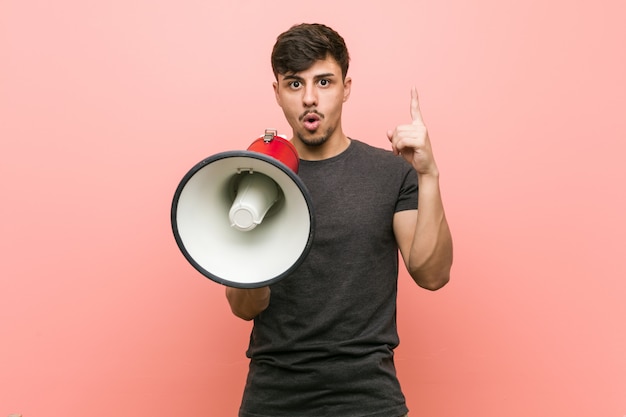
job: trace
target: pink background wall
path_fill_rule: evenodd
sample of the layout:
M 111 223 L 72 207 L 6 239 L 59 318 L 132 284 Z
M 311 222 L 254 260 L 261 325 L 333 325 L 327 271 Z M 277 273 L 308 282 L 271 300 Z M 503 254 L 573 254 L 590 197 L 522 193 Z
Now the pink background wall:
M 250 325 L 232 317 L 223 296 L 223 288 L 198 274 L 179 253 L 170 230 L 169 211 L 174 189 L 186 171 L 203 158 L 219 151 L 243 149 L 268 126 L 289 133 L 272 95 L 269 55 L 276 35 L 294 23 L 319 20 L 334 27 L 345 36 L 352 53 L 353 93 L 345 109 L 344 129 L 352 136 L 386 148 L 386 130 L 409 120 L 410 86 L 417 85 L 442 174 L 442 187 L 457 250 L 452 281 L 447 288 L 432 294 L 415 287 L 404 272 L 400 276 L 399 321 L 402 343 L 397 352 L 398 369 L 413 416 L 507 416 L 620 417 L 626 415 L 626 263 L 624 259 L 626 154 L 626 6 L 622 0 L 543 1 L 455 0 L 296 3 L 292 1 L 0 0 L 0 337 L 0 417 L 19 412 L 26 417 L 89 416 L 235 416 L 248 364 L 244 355 Z

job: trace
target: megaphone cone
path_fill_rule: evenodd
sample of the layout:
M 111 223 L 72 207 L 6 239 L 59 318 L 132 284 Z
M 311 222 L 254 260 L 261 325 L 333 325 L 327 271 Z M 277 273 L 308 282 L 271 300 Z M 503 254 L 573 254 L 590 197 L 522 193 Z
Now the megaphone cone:
M 309 252 L 313 237 L 314 221 L 312 202 L 306 187 L 297 174 L 299 160 L 295 149 L 291 143 L 277 135 L 275 131 L 267 130 L 265 136 L 252 143 L 247 150 L 222 152 L 209 157 L 196 164 L 183 178 L 177 187 L 172 204 L 171 217 L 172 228 L 178 247 L 192 266 L 209 279 L 224 285 L 241 288 L 256 288 L 272 284 L 285 277 L 301 263 Z

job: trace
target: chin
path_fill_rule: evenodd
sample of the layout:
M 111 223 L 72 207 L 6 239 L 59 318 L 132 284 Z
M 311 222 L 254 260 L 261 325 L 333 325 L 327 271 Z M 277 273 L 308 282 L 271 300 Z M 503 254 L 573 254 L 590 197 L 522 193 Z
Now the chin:
M 297 135 L 298 139 L 305 145 L 313 147 L 320 146 L 327 142 L 327 141 L 330 136 L 330 132 L 326 132 L 326 134 L 321 135 L 317 135 L 314 133 L 309 133 L 306 135 L 299 133 Z

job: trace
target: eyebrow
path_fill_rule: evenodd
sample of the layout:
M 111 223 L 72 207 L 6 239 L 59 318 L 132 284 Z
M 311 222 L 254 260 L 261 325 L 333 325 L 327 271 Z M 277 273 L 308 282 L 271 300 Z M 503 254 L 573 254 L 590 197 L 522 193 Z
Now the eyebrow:
M 289 80 L 304 81 L 304 78 L 294 74 L 288 74 L 290 75 L 285 75 L 283 76 L 283 80 Z M 314 79 L 318 80 L 324 78 L 331 78 L 337 76 L 333 73 L 323 73 L 314 76 Z

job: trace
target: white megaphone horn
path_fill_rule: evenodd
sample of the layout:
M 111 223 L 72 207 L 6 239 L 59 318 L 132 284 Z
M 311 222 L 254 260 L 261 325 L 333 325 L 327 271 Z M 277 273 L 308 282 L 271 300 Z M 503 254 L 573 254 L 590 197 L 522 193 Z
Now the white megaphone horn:
M 178 247 L 192 266 L 209 279 L 224 285 L 241 288 L 256 288 L 272 284 L 285 277 L 301 264 L 309 251 L 313 240 L 314 220 L 311 196 L 298 175 L 299 159 L 295 146 L 269 128 L 262 137 L 256 140 L 244 151 L 231 151 L 215 154 L 196 164 L 183 178 L 176 189 L 171 210 L 171 224 Z

